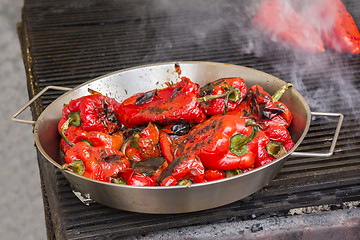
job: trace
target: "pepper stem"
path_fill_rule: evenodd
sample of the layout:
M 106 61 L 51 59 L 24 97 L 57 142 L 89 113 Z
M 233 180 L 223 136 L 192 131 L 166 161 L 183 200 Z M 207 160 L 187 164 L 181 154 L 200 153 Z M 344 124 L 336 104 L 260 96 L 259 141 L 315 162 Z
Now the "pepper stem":
M 248 136 L 242 134 L 238 134 L 234 135 L 230 138 L 230 151 L 236 155 L 240 157 L 246 153 L 248 152 L 248 143 L 252 141 L 255 137 L 257 134 L 258 130 L 257 126 L 253 126 L 251 134 Z
M 67 144 L 72 147 L 72 146 L 76 145 L 68 139 L 65 134 L 65 132 L 68 128 L 69 126 L 73 126 L 77 127 L 81 125 L 81 120 L 80 113 L 78 112 L 72 112 L 68 113 L 68 118 L 63 124 L 61 127 L 61 129 L 59 132 L 62 137 Z M 89 145 L 88 142 L 87 144 Z
M 287 90 L 294 85 L 290 84 L 292 83 L 287 83 L 285 84 L 272 96 L 273 102 L 277 102 L 285 92 Z
M 69 124 L 71 120 L 69 117 L 63 124 L 61 127 L 60 131 L 59 132 L 61 136 L 68 145 L 72 147 L 72 146 L 76 145 L 74 143 L 69 140 L 65 134 L 65 131 L 68 129 L 69 125 Z
M 225 92 L 220 94 L 210 95 L 206 95 L 203 97 L 198 98 L 198 102 L 200 103 L 209 101 L 215 99 L 224 97 L 228 96 L 228 98 L 230 101 L 237 102 L 241 98 L 241 94 L 240 89 L 229 86 L 230 88 L 229 90 Z
M 266 146 L 266 149 L 269 155 L 274 158 L 278 158 L 286 154 L 287 153 L 282 143 L 274 141 L 270 141 Z
M 71 163 L 62 165 L 61 169 L 63 169 L 71 171 L 79 175 L 83 175 L 85 172 L 85 168 L 84 163 L 79 159 L 75 159 L 77 160 L 73 160 Z

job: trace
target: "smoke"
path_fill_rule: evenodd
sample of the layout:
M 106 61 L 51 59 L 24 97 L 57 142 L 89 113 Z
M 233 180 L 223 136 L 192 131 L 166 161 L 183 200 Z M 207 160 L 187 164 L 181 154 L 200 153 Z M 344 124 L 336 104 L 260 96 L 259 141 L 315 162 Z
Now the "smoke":
M 350 112 L 357 112 L 356 99 L 360 99 L 360 94 L 355 85 L 354 69 L 348 64 L 351 60 L 351 54 L 341 53 L 328 49 L 322 53 L 312 53 L 306 52 L 296 47 L 285 44 L 274 36 L 270 36 L 253 27 L 251 21 L 256 14 L 262 1 L 208 0 L 180 1 L 166 0 L 153 1 L 151 12 L 168 14 L 166 29 L 154 33 L 159 40 L 156 46 L 156 56 L 147 56 L 145 60 L 160 59 L 167 59 L 179 45 L 178 41 L 189 41 L 188 45 L 182 42 L 181 46 L 190 49 L 194 45 L 205 51 L 209 51 L 206 46 L 210 45 L 215 56 L 217 48 L 223 47 L 228 41 L 230 46 L 236 46 L 232 55 L 238 55 L 239 58 L 252 56 L 260 60 L 256 60 L 261 64 L 261 59 L 265 62 L 271 62 L 271 66 L 275 71 L 275 75 L 287 82 L 293 83 L 296 89 L 304 96 L 312 111 L 334 112 L 334 105 Z M 336 19 L 328 17 L 336 14 L 330 14 L 325 20 L 318 16 L 306 14 L 308 8 L 314 4 L 314 0 L 294 1 L 288 0 L 290 8 L 285 8 L 282 13 L 285 17 L 292 7 L 319 31 L 328 29 Z M 165 34 L 172 31 L 178 31 L 187 37 L 180 40 Z M 198 60 L 195 55 L 188 54 L 190 59 L 175 59 L 178 60 Z M 330 99 L 339 99 L 337 103 Z M 262 70 L 260 66 L 252 67 Z M 224 36 L 219 37 L 220 33 Z

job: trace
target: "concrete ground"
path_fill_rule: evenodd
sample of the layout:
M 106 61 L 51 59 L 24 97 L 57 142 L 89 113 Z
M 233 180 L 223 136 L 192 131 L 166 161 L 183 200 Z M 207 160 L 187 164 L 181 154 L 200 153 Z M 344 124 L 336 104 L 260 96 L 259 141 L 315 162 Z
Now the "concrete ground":
M 0 123 L 0 130 L 2 138 L 0 146 L 1 157 L 0 178 L 1 186 L 0 209 L 0 239 L 24 239 L 33 240 L 46 239 L 46 233 L 40 182 L 39 173 L 33 137 L 32 126 L 20 123 L 16 123 L 11 120 L 11 116 L 21 108 L 28 100 L 25 72 L 21 54 L 20 46 L 16 30 L 16 23 L 21 21 L 21 9 L 23 5 L 23 0 L 0 0 L 0 74 L 0 87 L 1 91 L 0 96 L 0 110 L 1 114 Z M 31 119 L 30 111 L 28 109 L 20 117 L 24 119 Z

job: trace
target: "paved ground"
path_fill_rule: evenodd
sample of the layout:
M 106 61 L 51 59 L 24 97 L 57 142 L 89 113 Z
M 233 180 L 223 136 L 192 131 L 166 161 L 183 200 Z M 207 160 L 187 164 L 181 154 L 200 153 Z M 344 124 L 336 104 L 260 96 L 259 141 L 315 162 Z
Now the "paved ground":
M 20 46 L 16 31 L 16 23 L 21 21 L 21 9 L 23 5 L 23 0 L 0 0 L 0 31 L 1 35 L 0 40 L 0 87 L 1 91 L 0 96 L 0 110 L 1 114 L 0 123 L 0 130 L 2 138 L 0 146 L 1 154 L 0 178 L 1 184 L 0 211 L 0 238 L 9 240 L 16 239 L 39 240 L 46 239 L 46 234 L 38 168 L 31 125 L 12 122 L 10 117 L 28 101 L 28 96 L 26 86 L 26 79 L 24 67 L 21 56 Z M 30 119 L 30 110 L 21 115 L 22 118 Z

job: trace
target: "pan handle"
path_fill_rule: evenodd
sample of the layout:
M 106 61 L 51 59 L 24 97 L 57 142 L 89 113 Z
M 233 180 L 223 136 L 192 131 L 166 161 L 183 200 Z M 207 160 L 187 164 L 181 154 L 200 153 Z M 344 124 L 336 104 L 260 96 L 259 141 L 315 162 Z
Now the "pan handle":
M 72 88 L 56 86 L 47 86 L 30 100 L 17 112 L 11 117 L 12 120 L 18 122 L 30 124 L 35 125 L 36 121 L 30 120 L 19 119 L 16 117 L 20 114 L 36 100 L 48 90 L 51 89 L 53 90 L 68 91 L 72 90 Z
M 343 121 L 344 116 L 340 113 L 331 113 L 315 112 L 311 112 L 312 116 L 322 116 L 335 117 L 339 117 L 339 119 L 333 138 L 330 148 L 329 152 L 325 153 L 305 152 L 294 152 L 290 155 L 293 156 L 314 157 L 328 157 L 332 156 L 334 151 L 335 147 L 340 131 L 341 126 Z

